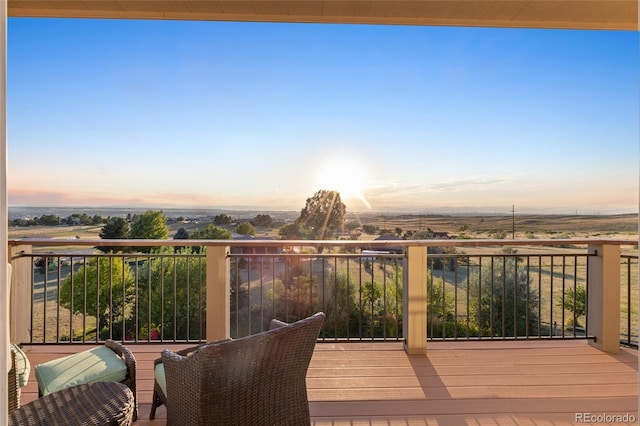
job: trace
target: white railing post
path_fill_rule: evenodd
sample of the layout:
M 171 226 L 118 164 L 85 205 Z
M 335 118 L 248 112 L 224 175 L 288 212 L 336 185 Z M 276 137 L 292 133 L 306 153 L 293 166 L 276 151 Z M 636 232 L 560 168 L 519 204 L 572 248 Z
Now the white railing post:
M 29 343 L 31 340 L 31 312 L 32 300 L 31 296 L 32 284 L 32 262 L 30 257 L 20 257 L 20 253 L 27 254 L 32 254 L 32 245 L 11 245 L 8 250 L 10 262 L 12 266 L 11 297 L 10 304 L 11 341 L 18 343 Z
M 620 246 L 612 244 L 590 244 L 587 251 L 595 256 L 589 257 L 587 302 L 588 300 L 588 312 L 587 329 L 589 334 L 596 338 L 589 343 L 603 351 L 610 353 L 618 353 L 620 346 Z
M 411 355 L 426 355 L 427 323 L 427 248 L 422 246 L 420 247 L 407 247 L 407 255 L 404 280 L 403 314 L 403 326 L 405 342 L 405 351 Z
M 206 341 L 211 342 L 231 337 L 230 336 L 230 275 L 229 246 L 206 246 L 206 278 L 207 282 L 206 299 Z

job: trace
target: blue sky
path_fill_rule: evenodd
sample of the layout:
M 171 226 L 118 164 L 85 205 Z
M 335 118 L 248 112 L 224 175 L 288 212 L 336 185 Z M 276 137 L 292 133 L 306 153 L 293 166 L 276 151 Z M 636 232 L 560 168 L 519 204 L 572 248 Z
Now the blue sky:
M 473 211 L 510 212 L 513 204 L 519 212 L 638 212 L 639 152 L 639 40 L 637 32 L 543 30 L 392 26 L 160 21 L 10 19 L 8 29 L 8 77 L 9 199 L 10 205 L 195 207 L 299 210 L 317 189 L 338 189 L 350 211 Z

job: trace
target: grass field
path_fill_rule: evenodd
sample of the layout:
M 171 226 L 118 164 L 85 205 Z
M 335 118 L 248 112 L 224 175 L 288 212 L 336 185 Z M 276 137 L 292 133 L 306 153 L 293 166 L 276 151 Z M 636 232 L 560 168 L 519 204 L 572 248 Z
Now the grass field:
M 619 237 L 633 237 L 638 235 L 638 214 L 624 214 L 622 215 L 518 215 L 514 216 L 480 215 L 369 215 L 361 216 L 362 223 L 377 226 L 381 229 L 389 229 L 393 230 L 397 227 L 403 230 L 424 230 L 428 228 L 437 232 L 447 232 L 452 235 L 465 236 L 472 238 L 488 238 L 497 233 L 504 233 L 508 239 L 515 235 L 515 239 L 532 238 L 558 238 L 614 236 Z
M 633 238 L 638 236 L 639 219 L 637 214 L 609 215 L 525 215 L 507 216 L 485 215 L 395 215 L 365 214 L 360 216 L 349 215 L 347 221 L 356 221 L 360 225 L 372 225 L 384 229 L 394 230 L 398 228 L 404 231 L 416 231 L 430 229 L 437 232 L 447 232 L 452 235 L 474 238 L 490 238 L 501 232 L 507 238 L 537 238 L 608 237 Z M 9 238 L 38 237 L 49 238 L 99 238 L 100 226 L 35 226 L 29 227 L 9 228 Z M 171 238 L 180 227 L 185 227 L 188 231 L 205 227 L 207 222 L 201 221 L 197 224 L 170 223 L 169 234 Z M 256 228 L 257 236 L 277 237 L 277 228 Z M 363 234 L 362 239 L 374 238 L 378 235 Z

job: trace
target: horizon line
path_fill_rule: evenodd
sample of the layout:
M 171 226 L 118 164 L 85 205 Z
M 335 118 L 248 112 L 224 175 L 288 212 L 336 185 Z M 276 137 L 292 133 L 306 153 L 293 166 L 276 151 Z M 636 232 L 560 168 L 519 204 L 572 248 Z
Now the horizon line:
M 414 216 L 427 215 L 504 215 L 509 216 L 516 215 L 548 215 L 593 216 L 634 215 L 640 215 L 640 211 L 616 210 L 609 211 L 590 209 L 576 209 L 562 208 L 507 210 L 502 211 L 494 207 L 480 208 L 460 208 L 436 207 L 423 209 L 409 208 L 380 209 L 372 210 L 347 211 L 346 215 L 391 215 L 410 215 Z M 218 207 L 196 206 L 179 206 L 113 205 L 94 206 L 88 205 L 8 205 L 8 209 L 57 209 L 64 210 L 83 209 L 98 210 L 102 209 L 109 210 L 158 210 L 162 211 L 191 210 L 228 212 L 267 212 L 298 213 L 301 209 L 293 209 L 279 208 L 227 206 Z

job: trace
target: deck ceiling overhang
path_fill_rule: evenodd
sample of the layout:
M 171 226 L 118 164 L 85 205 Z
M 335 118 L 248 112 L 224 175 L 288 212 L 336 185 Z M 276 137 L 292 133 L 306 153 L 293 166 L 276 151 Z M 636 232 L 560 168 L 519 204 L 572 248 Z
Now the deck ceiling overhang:
M 486 27 L 530 28 L 638 30 L 638 0 L 287 0 L 244 0 L 228 1 L 204 0 L 8 0 L 8 17 L 92 18 L 239 21 L 272 22 L 389 24 Z

